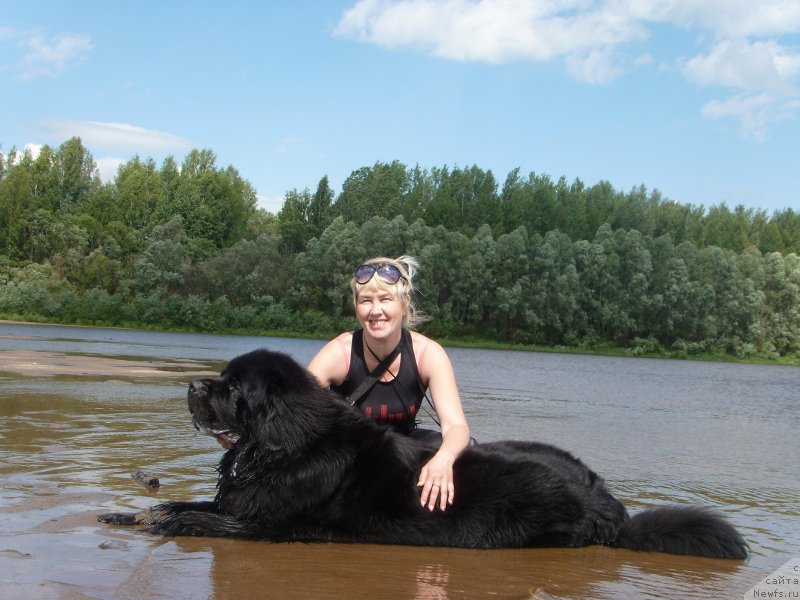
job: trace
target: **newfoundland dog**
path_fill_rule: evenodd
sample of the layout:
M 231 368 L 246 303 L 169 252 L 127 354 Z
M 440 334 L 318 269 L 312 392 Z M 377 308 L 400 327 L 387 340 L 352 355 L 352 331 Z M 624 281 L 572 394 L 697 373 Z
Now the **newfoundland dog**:
M 630 518 L 624 506 L 605 488 L 603 479 L 567 452 L 546 444 L 518 441 L 484 443 L 468 447 L 454 464 L 455 499 L 445 511 L 422 508 L 416 483 L 421 466 L 430 458 L 433 450 L 372 421 L 316 382 L 313 376 L 287 355 L 259 349 L 231 360 L 219 378 L 195 380 L 189 385 L 188 404 L 195 426 L 215 436 L 228 449 L 219 463 L 218 493 L 211 502 L 168 502 L 139 513 L 112 513 L 99 516 L 100 521 L 120 525 L 147 525 L 147 531 L 160 534 L 229 537 L 278 541 L 316 541 L 480 548 L 575 547 L 598 544 L 629 549 L 736 559 L 745 559 L 749 548 L 737 531 L 716 514 L 699 507 L 668 507 L 645 510 Z

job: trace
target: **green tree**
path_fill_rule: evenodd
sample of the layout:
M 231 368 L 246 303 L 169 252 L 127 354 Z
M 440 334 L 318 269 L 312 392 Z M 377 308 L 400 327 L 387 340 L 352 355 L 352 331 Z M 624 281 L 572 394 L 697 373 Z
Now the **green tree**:
M 427 224 L 433 227 L 441 226 L 448 230 L 454 230 L 461 224 L 459 202 L 452 188 L 452 181 L 449 169 L 445 167 L 431 170 L 432 194 L 423 214 L 423 218 Z
M 283 252 L 288 255 L 296 254 L 302 250 L 315 233 L 314 227 L 309 221 L 309 214 L 312 198 L 309 189 L 301 191 L 293 190 L 286 193 L 282 207 L 277 216 L 277 228 L 282 240 Z
M 341 192 L 334 205 L 334 214 L 350 221 L 361 224 L 373 216 L 393 216 L 402 212 L 403 198 L 408 190 L 408 180 L 405 166 L 397 160 L 389 164 L 378 162 L 371 167 L 364 167 L 352 172 L 343 184 Z
M 407 253 L 411 242 L 409 226 L 405 219 L 401 214 L 390 220 L 383 217 L 373 217 L 364 223 L 361 227 L 364 248 L 369 255 L 361 258 L 369 258 L 376 256 L 396 257 Z
M 35 262 L 51 261 L 57 256 L 63 256 L 71 249 L 75 249 L 82 256 L 88 247 L 89 237 L 87 233 L 77 225 L 74 218 L 60 218 L 45 209 L 39 209 L 23 217 L 16 231 L 17 245 L 21 258 Z
M 351 292 L 348 285 L 354 268 L 367 254 L 363 241 L 362 229 L 355 222 L 347 222 L 341 217 L 337 217 L 323 232 L 321 236 L 310 240 L 305 251 L 300 253 L 295 257 L 293 265 L 295 274 L 294 283 L 287 295 L 292 308 L 301 313 L 311 310 L 320 310 L 337 317 L 353 315 Z
M 138 294 L 142 297 L 151 298 L 141 310 L 148 315 L 146 319 L 148 322 L 161 319 L 155 316 L 154 307 L 149 307 L 154 293 L 159 297 L 182 291 L 184 287 L 185 277 L 191 265 L 191 254 L 189 248 L 189 241 L 184 229 L 181 217 L 176 216 L 165 224 L 154 226 L 147 246 L 141 256 L 135 263 L 133 269 L 133 279 L 125 284 L 131 295 Z
M 74 137 L 60 146 L 56 154 L 56 167 L 58 172 L 59 190 L 59 209 L 68 209 L 75 205 L 83 195 L 89 194 L 93 188 L 100 185 L 100 181 L 94 161 L 91 154 L 82 144 L 80 138 Z
M 115 199 L 120 218 L 130 228 L 147 232 L 154 226 L 159 223 L 163 216 L 159 214 L 163 205 L 163 194 L 161 178 L 152 159 L 143 162 L 136 156 L 119 167 L 115 181 Z
M 118 221 L 124 218 L 121 212 L 121 207 L 118 202 L 117 193 L 117 186 L 115 182 L 108 182 L 95 187 L 89 194 L 82 196 L 75 206 L 73 210 L 76 214 L 87 214 L 103 225 L 113 221 Z
M 742 344 L 751 344 L 755 341 L 756 333 L 753 327 L 762 311 L 763 291 L 756 289 L 751 279 L 741 276 L 737 256 L 733 251 L 727 250 L 712 246 L 701 250 L 698 263 L 698 279 L 703 283 L 707 283 L 714 288 L 714 306 L 708 318 L 707 336 L 728 351 L 735 352 L 745 351 Z
M 311 200 L 308 211 L 308 221 L 313 227 L 314 235 L 319 235 L 330 222 L 332 218 L 332 208 L 335 195 L 330 186 L 328 177 L 325 175 L 320 179 L 316 190 Z
M 582 193 L 584 206 L 583 211 L 585 215 L 585 237 L 579 237 L 579 239 L 594 239 L 595 234 L 603 225 L 611 222 L 615 211 L 618 199 L 618 192 L 616 192 L 610 182 L 606 181 L 601 181 Z M 582 190 L 583 186 L 582 182 L 578 184 L 573 184 L 573 188 L 579 185 Z
M 794 253 L 784 256 L 774 251 L 763 258 L 765 279 L 764 290 L 765 297 L 761 319 L 761 336 L 760 345 L 762 349 L 776 352 L 782 355 L 800 352 L 800 257 Z
M 255 212 L 256 195 L 251 185 L 240 177 L 237 171 L 231 167 L 224 170 L 215 169 L 215 155 L 209 150 L 193 150 L 187 155 L 181 170 L 180 182 L 176 189 L 173 203 L 165 206 L 168 215 L 178 215 L 182 217 L 186 232 L 189 237 L 208 240 L 219 248 L 230 246 L 245 236 L 248 218 Z
M 80 256 L 65 274 L 66 278 L 75 285 L 78 290 L 102 290 L 107 293 L 112 294 L 116 292 L 123 270 L 121 262 L 108 257 L 100 248 L 91 251 L 87 256 Z
M 38 156 L 30 162 L 26 158 L 23 168 L 29 169 L 30 177 L 31 196 L 34 207 L 50 210 L 57 210 L 61 203 L 61 185 L 59 179 L 59 159 L 49 146 L 45 145 L 40 149 Z
M 281 253 L 280 241 L 277 236 L 265 234 L 254 240 L 241 240 L 229 248 L 225 248 L 199 263 L 192 269 L 191 276 L 185 278 L 183 290 L 184 295 L 213 299 L 226 297 L 234 308 L 241 309 L 258 302 L 263 298 L 281 296 L 291 278 L 286 258 Z
M 702 246 L 713 246 L 738 251 L 742 251 L 752 243 L 750 239 L 750 222 L 754 211 L 745 209 L 741 204 L 732 213 L 724 202 L 711 208 L 705 218 L 702 236 Z
M 29 168 L 24 165 L 13 163 L 18 155 L 13 153 L 9 155 L 6 174 L 0 182 L 0 244 L 3 254 L 15 256 L 23 254 L 18 244 L 21 240 L 19 231 L 23 220 L 33 204 L 30 182 L 31 174 Z
M 616 249 L 619 258 L 618 269 L 616 276 L 619 282 L 621 295 L 619 299 L 620 313 L 626 313 L 625 325 L 618 330 L 617 335 L 626 343 L 632 338 L 638 336 L 646 336 L 649 325 L 647 321 L 652 309 L 653 301 L 649 294 L 649 287 L 650 277 L 653 269 L 650 253 L 645 244 L 643 237 L 639 231 L 635 230 L 627 231 L 619 230 L 614 234 L 617 240 Z
M 332 212 L 333 192 L 330 188 L 327 175 L 319 181 L 316 192 L 312 195 L 308 189 L 301 191 L 293 190 L 287 193 L 277 219 L 277 228 L 283 240 L 283 246 L 285 254 L 294 254 L 302 250 L 312 237 L 319 236 L 330 221 Z
M 431 226 L 442 225 L 451 230 L 457 229 L 465 233 L 472 233 L 483 224 L 488 224 L 493 227 L 499 227 L 502 223 L 502 215 L 500 211 L 500 202 L 497 192 L 497 184 L 491 171 L 484 171 L 475 165 L 466 169 L 456 167 L 451 170 L 446 168 L 434 170 L 432 176 L 434 180 L 433 193 L 423 213 L 425 219 Z
M 180 182 L 181 175 L 179 167 L 173 156 L 167 156 L 164 160 L 159 170 L 159 174 L 161 182 L 162 189 L 163 207 L 174 206 L 175 198 Z M 172 215 L 166 213 L 162 216 L 170 219 Z
M 614 213 L 609 222 L 613 229 L 634 230 L 649 235 L 654 231 L 653 219 L 653 207 L 659 205 L 660 194 L 656 191 L 649 198 L 645 186 L 641 185 L 632 189 L 628 194 L 618 196 Z
M 800 255 L 800 212 L 788 208 L 774 214 L 770 222 L 775 224 L 780 234 L 781 243 L 779 247 L 773 249 L 786 254 L 792 253 Z
M 495 323 L 499 334 L 505 339 L 515 339 L 521 341 L 526 341 L 524 333 L 528 326 L 540 324 L 531 322 L 533 316 L 529 311 L 532 302 L 536 301 L 531 295 L 531 267 L 528 254 L 529 239 L 527 230 L 523 225 L 509 233 L 498 236 L 494 249 L 494 261 L 492 265 L 495 285 L 493 292 L 495 305 L 492 311 L 492 319 Z
M 403 209 L 402 213 L 408 222 L 412 223 L 419 218 L 422 218 L 433 197 L 435 186 L 431 176 L 427 171 L 416 165 L 408 174 L 408 191 L 404 198 Z
M 551 343 L 578 343 L 582 337 L 583 317 L 579 302 L 580 294 L 580 283 L 575 258 L 575 247 L 566 234 L 552 230 L 534 244 L 534 260 L 530 298 L 531 310 L 535 315 L 536 328 L 541 332 L 537 341 L 545 341 Z

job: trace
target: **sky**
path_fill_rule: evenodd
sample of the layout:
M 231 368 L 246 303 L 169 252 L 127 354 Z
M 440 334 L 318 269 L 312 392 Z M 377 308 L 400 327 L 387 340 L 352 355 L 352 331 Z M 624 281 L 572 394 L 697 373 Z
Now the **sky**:
M 191 148 L 211 148 L 221 169 L 231 165 L 256 188 L 260 206 L 277 213 L 288 190 L 315 189 L 324 175 L 338 194 L 345 179 L 358 168 L 397 160 L 409 167 L 477 167 L 492 171 L 500 185 L 513 169 L 592 185 L 604 179 L 623 192 L 641 185 L 677 202 L 708 207 L 722 203 L 765 211 L 800 208 L 800 0 L 344 0 L 140 2 L 0 0 L 0 151 L 29 148 L 35 154 L 43 143 L 55 148 L 77 135 L 93 155 L 103 180 L 112 181 L 118 167 L 135 156 L 160 162 L 171 154 L 179 163 Z

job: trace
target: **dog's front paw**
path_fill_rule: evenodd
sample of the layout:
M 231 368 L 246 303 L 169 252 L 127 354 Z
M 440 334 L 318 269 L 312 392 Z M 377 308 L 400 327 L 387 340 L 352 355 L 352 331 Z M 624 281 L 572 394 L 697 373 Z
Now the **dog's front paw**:
M 98 516 L 98 521 L 104 523 L 115 525 L 135 525 L 140 522 L 137 518 L 139 514 L 135 513 L 124 513 L 121 512 L 117 513 L 105 513 Z

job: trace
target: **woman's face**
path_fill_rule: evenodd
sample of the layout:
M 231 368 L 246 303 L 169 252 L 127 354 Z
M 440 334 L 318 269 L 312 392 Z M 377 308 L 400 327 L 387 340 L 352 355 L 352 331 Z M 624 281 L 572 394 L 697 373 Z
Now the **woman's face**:
M 391 336 L 400 330 L 406 308 L 405 303 L 395 292 L 383 289 L 365 288 L 358 292 L 356 304 L 356 315 L 365 333 L 374 339 L 384 339 Z

